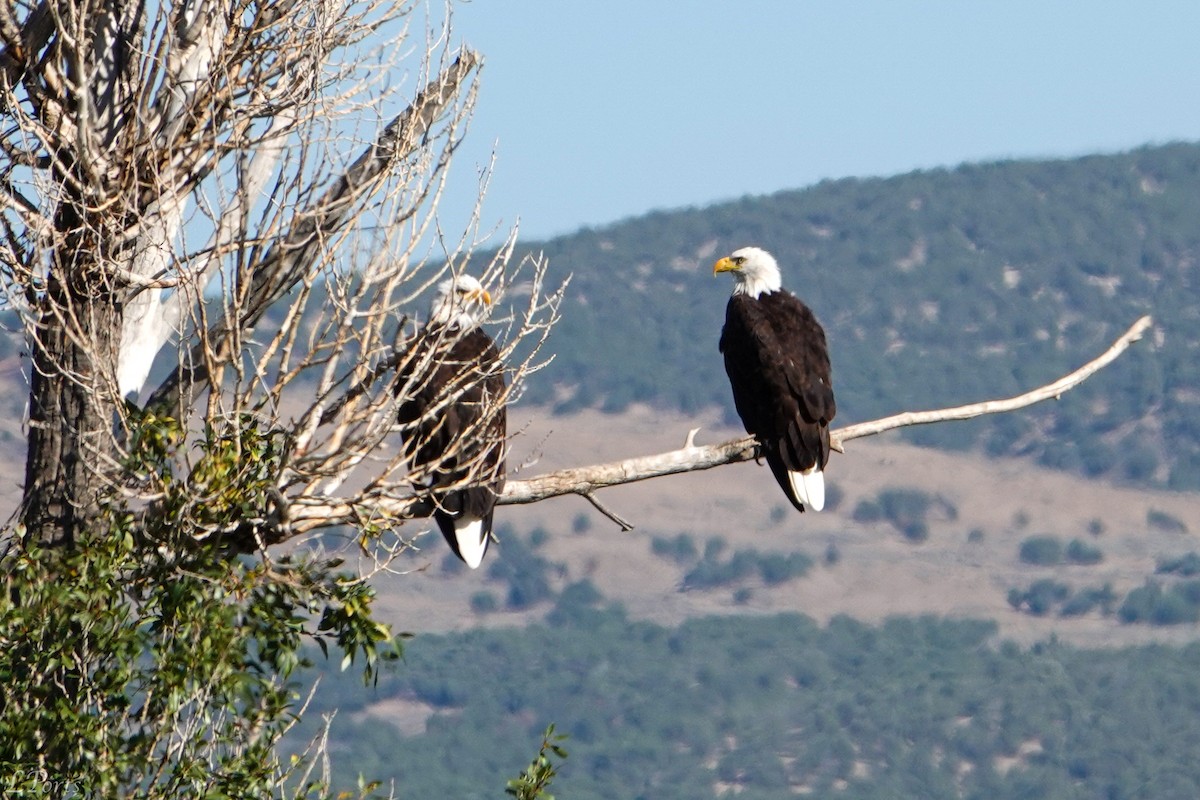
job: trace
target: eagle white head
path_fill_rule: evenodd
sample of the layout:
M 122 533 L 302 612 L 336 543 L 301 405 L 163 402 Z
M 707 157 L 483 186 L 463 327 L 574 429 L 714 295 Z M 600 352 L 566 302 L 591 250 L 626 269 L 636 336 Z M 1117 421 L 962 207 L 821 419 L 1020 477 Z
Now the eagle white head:
M 732 272 L 736 280 L 733 295 L 743 294 L 757 299 L 763 292 L 772 292 L 781 290 L 781 274 L 776 261 L 770 253 L 760 248 L 751 246 L 738 249 L 728 256 L 720 259 L 714 266 L 714 275 L 723 272 Z
M 454 276 L 443 281 L 439 284 L 430 305 L 430 322 L 466 329 L 478 325 L 483 319 L 486 309 L 492 302 L 491 296 L 476 278 L 466 274 Z

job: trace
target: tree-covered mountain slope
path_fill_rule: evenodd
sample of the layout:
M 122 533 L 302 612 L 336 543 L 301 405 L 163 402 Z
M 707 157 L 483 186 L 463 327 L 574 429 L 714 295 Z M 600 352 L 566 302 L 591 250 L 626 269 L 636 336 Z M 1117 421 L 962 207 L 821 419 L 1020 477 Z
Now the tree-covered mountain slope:
M 392 781 L 401 797 L 483 798 L 528 762 L 528 752 L 549 720 L 571 736 L 555 794 L 581 799 L 734 797 L 773 800 L 802 796 L 873 800 L 888 798 L 971 799 L 1195 798 L 1200 790 L 1200 763 L 1193 757 L 1200 724 L 1199 646 L 1082 650 L 1053 640 L 1027 649 L 993 639 L 989 622 L 895 618 L 875 628 L 841 616 L 822 627 L 802 615 L 707 617 L 670 628 L 628 620 L 618 606 L 606 606 L 584 583 L 561 597 L 547 625 L 419 637 L 406 647 L 405 661 L 369 692 L 330 673 L 317 694 L 308 718 L 339 709 L 332 731 L 339 786 L 352 787 L 356 774 Z
M 710 274 L 714 260 L 750 242 L 772 250 L 784 269 L 785 284 L 812 306 L 827 328 L 841 424 L 907 409 L 930 408 L 1013 394 L 1052 379 L 1094 356 L 1142 314 L 1153 313 L 1156 322 L 1149 339 L 1062 402 L 1023 413 L 915 430 L 907 435 L 924 444 L 1034 457 L 1042 463 L 1089 475 L 1177 488 L 1200 488 L 1200 389 L 1194 355 L 1200 341 L 1196 272 L 1200 245 L 1200 144 L 1176 144 L 1068 161 L 995 163 L 866 180 L 850 179 L 698 209 L 661 212 L 526 247 L 550 258 L 552 278 L 573 275 L 561 322 L 550 339 L 555 362 L 534 378 L 524 399 L 564 410 L 590 406 L 618 412 L 634 401 L 688 411 L 714 405 L 733 409 L 716 345 L 730 284 Z

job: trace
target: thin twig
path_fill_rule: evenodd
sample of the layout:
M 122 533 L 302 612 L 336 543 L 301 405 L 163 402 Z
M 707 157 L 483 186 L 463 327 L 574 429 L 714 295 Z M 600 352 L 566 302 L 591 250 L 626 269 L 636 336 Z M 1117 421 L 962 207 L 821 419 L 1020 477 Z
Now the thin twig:
M 616 523 L 624 533 L 634 530 L 634 526 L 609 508 L 598 499 L 594 493 L 590 492 L 585 492 L 580 495 L 587 500 L 601 513 Z

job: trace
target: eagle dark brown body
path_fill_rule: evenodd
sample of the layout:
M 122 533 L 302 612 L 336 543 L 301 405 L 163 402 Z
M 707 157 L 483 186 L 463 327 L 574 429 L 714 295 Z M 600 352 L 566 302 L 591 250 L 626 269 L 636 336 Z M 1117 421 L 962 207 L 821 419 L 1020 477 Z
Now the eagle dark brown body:
M 478 326 L 460 329 L 457 324 L 430 324 L 412 340 L 398 366 L 397 392 L 401 397 L 398 416 L 410 471 L 417 491 L 427 491 L 435 506 L 434 519 L 453 552 L 474 569 L 479 565 L 491 539 L 494 505 L 505 484 L 506 390 L 503 366 L 495 342 Z
M 824 504 L 823 472 L 830 454 L 829 425 L 836 412 L 825 333 L 810 309 L 794 295 L 781 288 L 778 268 L 770 254 L 757 248 L 745 248 L 718 262 L 714 272 L 734 272 L 740 281 L 728 303 L 720 345 L 738 413 L 748 433 L 759 440 L 765 460 L 793 506 L 804 512 L 806 503 L 818 511 Z

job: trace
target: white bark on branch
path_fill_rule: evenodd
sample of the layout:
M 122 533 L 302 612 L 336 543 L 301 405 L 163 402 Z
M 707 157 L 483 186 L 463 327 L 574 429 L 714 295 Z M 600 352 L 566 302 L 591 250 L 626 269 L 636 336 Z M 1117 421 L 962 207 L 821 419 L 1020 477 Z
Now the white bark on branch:
M 712 445 L 696 446 L 692 429 L 682 449 L 603 464 L 560 470 L 528 479 L 508 482 L 497 504 L 527 504 L 569 494 L 579 495 L 596 505 L 595 494 L 599 489 L 680 473 L 703 470 L 754 459 L 758 456 L 758 446 L 752 436 Z M 1139 340 L 1152 323 L 1151 316 L 1144 316 L 1135 323 L 1102 354 L 1060 379 L 1012 398 L 986 401 L 952 408 L 903 413 L 834 430 L 830 434 L 836 450 L 843 452 L 842 445 L 848 441 L 907 426 L 970 418 L 1021 409 L 1048 399 L 1056 399 L 1114 361 L 1133 343 Z M 351 504 L 328 498 L 299 498 L 290 508 L 285 532 L 271 541 L 279 541 L 304 532 L 336 525 L 382 525 L 428 514 L 430 510 L 417 498 L 381 498 L 370 503 Z M 600 509 L 624 528 L 632 527 L 605 509 Z

